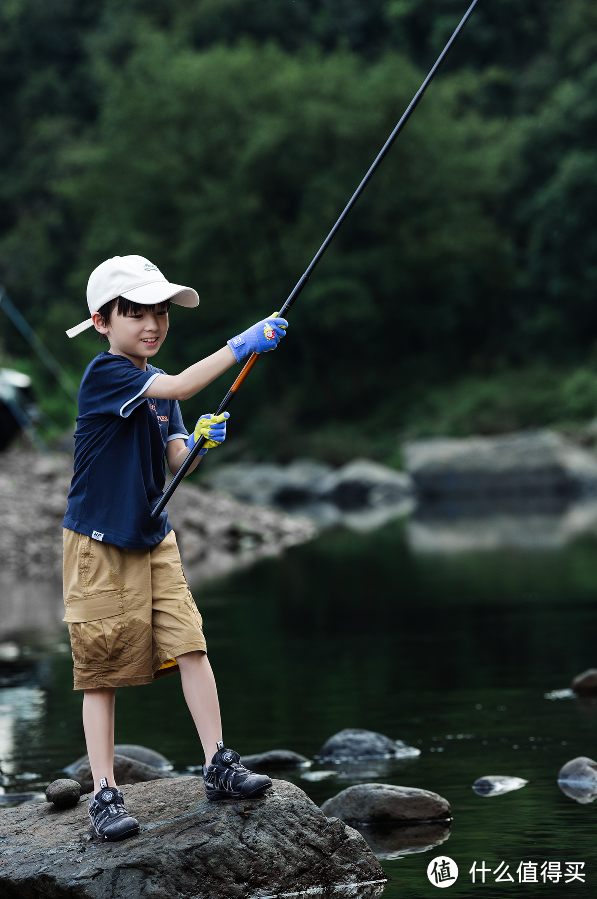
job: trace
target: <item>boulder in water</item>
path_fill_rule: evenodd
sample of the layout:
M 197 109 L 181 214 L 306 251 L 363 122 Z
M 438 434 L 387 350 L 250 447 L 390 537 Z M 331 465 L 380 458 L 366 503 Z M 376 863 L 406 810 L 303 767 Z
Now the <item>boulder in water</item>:
M 579 695 L 597 695 L 597 669 L 593 668 L 590 668 L 575 677 L 572 682 L 571 687 L 574 692 Z
M 311 765 L 311 761 L 304 756 L 289 750 L 278 749 L 256 754 L 243 756 L 241 759 L 242 764 L 250 770 L 267 770 L 278 771 L 289 769 L 308 767 Z
M 348 823 L 371 824 L 405 823 L 442 820 L 447 822 L 452 818 L 450 805 L 444 798 L 433 792 L 415 788 L 386 784 L 371 783 L 351 786 L 324 803 L 321 810 L 328 816 L 335 816 Z
M 171 770 L 172 766 L 168 759 L 160 753 L 154 750 L 135 744 L 116 744 L 114 748 L 115 755 L 123 756 L 127 758 L 158 769 Z M 67 774 L 71 774 L 83 765 L 88 765 L 88 755 L 86 754 L 63 769 Z
M 114 774 L 116 782 L 119 786 L 153 781 L 172 777 L 172 774 L 168 771 L 154 767 L 126 757 L 115 754 L 114 759 Z M 94 783 L 90 765 L 88 761 L 83 763 L 71 773 L 71 777 L 81 785 L 82 792 L 86 793 L 93 790 Z
M 339 762 L 353 760 L 388 759 L 392 758 L 399 759 L 414 758 L 420 756 L 420 750 L 406 744 L 399 740 L 393 740 L 382 734 L 363 729 L 347 728 L 330 737 L 325 743 L 318 754 L 318 758 L 324 762 Z
M 22 807 L 0 813 L 0 844 L 4 848 L 0 868 L 0 895 L 15 899 L 40 895 L 47 899 L 153 899 L 157 897 L 192 897 L 196 899 L 237 899 L 305 893 L 319 895 L 381 896 L 387 878 L 362 836 L 337 818 L 329 820 L 301 789 L 285 781 L 273 781 L 273 788 L 260 800 L 208 803 L 202 778 L 183 777 L 132 786 L 124 790 L 127 809 L 140 821 L 140 835 L 121 842 L 105 843 L 90 839 L 86 803 L 58 813 L 50 805 Z

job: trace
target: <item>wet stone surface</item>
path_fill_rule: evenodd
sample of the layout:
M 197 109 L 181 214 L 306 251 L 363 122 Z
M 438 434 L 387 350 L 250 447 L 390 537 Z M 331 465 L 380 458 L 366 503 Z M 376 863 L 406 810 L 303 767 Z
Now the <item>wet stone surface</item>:
M 308 890 L 362 887 L 361 896 L 380 894 L 386 877 L 362 836 L 338 819 L 328 819 L 297 786 L 276 780 L 273 788 L 261 801 L 210 803 L 206 800 L 202 779 L 185 777 L 134 786 L 124 790 L 128 810 L 140 821 L 141 834 L 120 843 L 102 844 L 90 838 L 86 800 L 71 810 L 59 812 L 51 805 L 14 808 L 0 813 L 0 844 L 3 850 L 0 871 L 0 894 L 7 899 L 28 899 L 36 894 L 52 899 L 135 899 L 186 896 L 204 899 L 276 896 Z

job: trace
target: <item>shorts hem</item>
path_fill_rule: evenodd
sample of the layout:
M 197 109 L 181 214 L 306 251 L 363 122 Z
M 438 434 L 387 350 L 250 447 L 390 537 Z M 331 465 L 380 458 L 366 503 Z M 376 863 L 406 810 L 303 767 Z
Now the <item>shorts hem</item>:
M 153 679 L 151 675 L 145 676 L 137 676 L 125 677 L 114 675 L 100 675 L 84 677 L 77 677 L 75 673 L 73 690 L 87 690 L 105 688 L 112 688 L 150 684 Z
M 200 651 L 207 652 L 206 641 L 194 641 L 186 642 L 167 650 L 160 646 L 159 661 L 156 670 L 165 662 L 171 659 L 175 659 L 179 656 L 194 651 Z

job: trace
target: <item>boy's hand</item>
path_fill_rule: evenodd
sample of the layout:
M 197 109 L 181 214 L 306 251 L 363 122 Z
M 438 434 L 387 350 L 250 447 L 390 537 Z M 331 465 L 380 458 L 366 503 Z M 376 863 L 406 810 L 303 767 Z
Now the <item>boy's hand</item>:
M 260 353 L 276 349 L 281 338 L 285 336 L 288 323 L 285 319 L 277 317 L 277 312 L 273 315 L 257 323 L 239 335 L 227 341 L 238 363 L 254 352 Z
M 203 455 L 207 453 L 208 449 L 216 447 L 223 443 L 226 437 L 226 420 L 229 416 L 228 411 L 218 416 L 208 413 L 201 416 L 196 425 L 194 432 L 187 440 L 187 446 L 190 451 L 202 435 L 206 438 L 206 442 L 197 455 Z

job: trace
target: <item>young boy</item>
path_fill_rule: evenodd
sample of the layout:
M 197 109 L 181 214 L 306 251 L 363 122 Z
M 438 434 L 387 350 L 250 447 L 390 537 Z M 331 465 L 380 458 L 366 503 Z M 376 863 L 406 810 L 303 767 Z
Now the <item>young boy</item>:
M 176 473 L 201 434 L 208 439 L 199 456 L 225 441 L 227 416 L 202 415 L 190 437 L 184 427 L 178 401 L 192 397 L 229 368 L 252 353 L 274 349 L 285 334 L 286 320 L 271 316 L 228 341 L 227 345 L 173 377 L 147 363 L 156 355 L 167 334 L 169 302 L 196 307 L 200 299 L 193 289 L 169 283 L 154 264 L 139 255 L 107 259 L 91 273 L 86 294 L 91 318 L 67 332 L 71 338 L 92 325 L 111 348 L 93 358 L 81 381 L 75 445 L 74 473 L 64 523 L 64 598 L 74 663 L 74 688 L 84 690 L 83 723 L 95 789 L 88 811 L 95 835 L 104 842 L 122 839 L 139 832 L 138 822 L 128 814 L 113 774 L 115 688 L 150 683 L 154 677 L 180 670 L 184 696 L 197 728 L 205 755 L 203 773 L 208 799 L 243 799 L 261 795 L 272 786 L 269 778 L 244 769 L 238 753 L 224 748 L 216 685 L 207 655 L 201 618 L 188 587 L 166 510 L 155 520 L 149 515 L 162 493 L 165 482 L 165 458 L 172 473 Z

